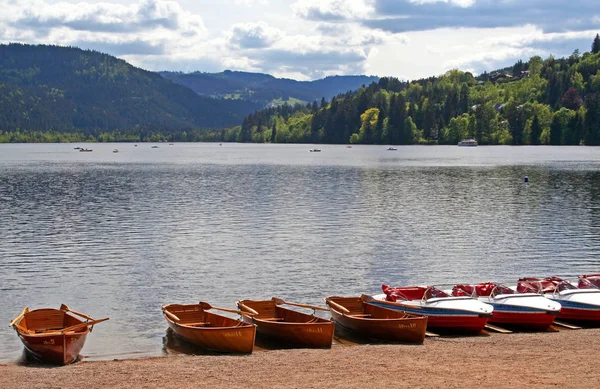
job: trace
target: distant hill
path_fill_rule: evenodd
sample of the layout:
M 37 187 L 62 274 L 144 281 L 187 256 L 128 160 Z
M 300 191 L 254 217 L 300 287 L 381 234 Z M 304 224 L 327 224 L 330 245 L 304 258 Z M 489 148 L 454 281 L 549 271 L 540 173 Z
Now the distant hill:
M 303 103 L 319 101 L 323 98 L 329 100 L 340 93 L 358 89 L 362 86 L 378 81 L 379 77 L 369 76 L 333 76 L 314 81 L 300 81 L 276 78 L 268 74 L 243 72 L 226 70 L 220 73 L 209 73 L 195 72 L 191 73 L 171 72 L 159 72 L 163 77 L 179 84 L 187 86 L 199 95 L 217 98 L 251 100 L 266 106 L 270 104 L 276 105 L 286 101 L 292 104 L 296 102 Z
M 263 106 L 254 102 L 239 100 L 218 100 L 198 95 L 188 88 L 165 79 L 158 74 L 137 68 L 120 59 L 98 52 L 58 46 L 10 44 L 0 46 L 0 131 L 44 131 L 97 133 L 101 131 L 112 131 L 128 129 L 145 129 L 176 130 L 227 127 L 241 124 L 243 117 Z

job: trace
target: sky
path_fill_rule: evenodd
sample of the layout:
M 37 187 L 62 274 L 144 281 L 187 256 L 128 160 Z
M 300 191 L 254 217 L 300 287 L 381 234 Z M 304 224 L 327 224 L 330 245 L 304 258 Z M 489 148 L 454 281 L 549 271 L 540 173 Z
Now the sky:
M 225 69 L 268 73 L 278 77 L 311 80 L 331 75 L 356 75 L 394 76 L 407 80 L 439 75 L 456 68 L 477 73 L 511 65 L 519 59 L 525 60 L 534 55 L 562 57 L 571 55 L 575 49 L 589 52 L 594 37 L 600 30 L 600 7 L 596 0 L 255 0 L 75 0 L 0 0 L 0 43 L 13 42 L 64 45 L 96 50 L 114 55 L 144 69 L 153 70 L 219 72 Z

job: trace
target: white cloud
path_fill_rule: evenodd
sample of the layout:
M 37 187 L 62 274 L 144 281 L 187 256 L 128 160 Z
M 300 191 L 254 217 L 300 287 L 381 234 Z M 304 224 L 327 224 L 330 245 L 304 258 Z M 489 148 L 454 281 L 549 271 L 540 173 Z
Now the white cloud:
M 0 0 L 0 42 L 40 43 L 79 46 L 117 55 L 137 66 L 152 70 L 215 71 L 226 69 L 267 72 L 280 76 L 308 79 L 334 74 L 352 74 L 361 73 L 398 76 L 411 79 L 441 74 L 454 67 L 479 72 L 505 66 L 535 54 L 561 56 L 568 55 L 576 48 L 588 51 L 599 24 L 600 14 L 593 0 L 578 0 L 576 8 L 559 0 L 431 0 L 258 0 L 142 0 L 124 0 L 119 3 L 78 0 Z
M 270 46 L 281 38 L 282 32 L 279 30 L 270 26 L 263 22 L 259 22 L 257 23 L 252 23 L 238 24 L 234 25 L 228 36 L 228 41 L 232 46 L 243 49 L 250 48 L 255 49 L 268 47 Z
M 298 17 L 312 20 L 335 21 L 348 20 L 357 20 L 367 18 L 373 14 L 374 10 L 374 0 L 299 0 L 291 6 Z
M 258 5 L 267 5 L 269 4 L 269 0 L 234 0 L 234 4 L 239 5 L 249 6 Z
M 477 0 L 410 0 L 410 2 L 414 4 L 438 3 L 446 3 L 457 6 L 462 7 L 469 7 L 475 4 Z

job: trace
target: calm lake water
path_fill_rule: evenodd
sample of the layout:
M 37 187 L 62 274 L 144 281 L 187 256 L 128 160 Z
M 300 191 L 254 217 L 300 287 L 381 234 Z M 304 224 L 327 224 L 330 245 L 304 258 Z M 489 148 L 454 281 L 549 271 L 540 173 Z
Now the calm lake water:
M 320 304 L 326 295 L 351 295 L 380 292 L 382 282 L 395 285 L 516 280 L 519 276 L 574 275 L 600 271 L 600 147 L 480 147 L 476 148 L 409 146 L 390 152 L 383 146 L 322 145 L 322 153 L 311 153 L 309 145 L 188 144 L 160 144 L 158 149 L 149 144 L 50 144 L 0 145 L 0 362 L 19 360 L 23 348 L 8 323 L 25 307 L 57 307 L 62 303 L 96 317 L 111 317 L 110 321 L 97 325 L 82 353 L 91 360 L 161 354 L 167 326 L 159 307 L 165 303 L 207 301 L 214 305 L 233 307 L 236 299 L 282 297 L 291 301 Z M 79 153 L 74 146 L 93 148 L 92 153 Z

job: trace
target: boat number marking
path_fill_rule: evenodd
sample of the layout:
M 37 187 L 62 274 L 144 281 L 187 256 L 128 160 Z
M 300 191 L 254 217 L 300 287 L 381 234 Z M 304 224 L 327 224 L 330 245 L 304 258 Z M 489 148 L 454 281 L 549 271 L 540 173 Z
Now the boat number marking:
M 314 328 L 316 329 L 306 328 L 308 329 L 304 329 L 304 332 L 313 333 L 322 333 L 323 331 L 323 329 L 321 328 Z
M 235 331 L 235 332 L 226 333 L 225 332 L 224 337 L 241 337 L 242 335 L 243 334 L 239 331 Z
M 53 345 L 55 344 L 55 340 L 53 339 L 51 339 L 47 341 L 43 341 L 43 344 L 46 345 Z
M 399 324 L 398 327 L 402 329 L 408 329 L 415 328 L 418 326 L 414 323 L 409 323 L 411 324 Z

